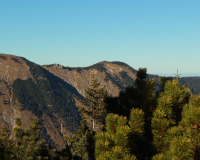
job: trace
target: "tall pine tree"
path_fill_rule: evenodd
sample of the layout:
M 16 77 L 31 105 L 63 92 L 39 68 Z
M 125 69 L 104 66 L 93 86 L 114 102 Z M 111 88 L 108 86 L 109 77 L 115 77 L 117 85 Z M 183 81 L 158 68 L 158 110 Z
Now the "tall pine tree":
M 92 119 L 92 127 L 94 131 L 96 128 L 96 123 L 102 124 L 103 120 L 104 121 L 106 114 L 106 112 L 104 102 L 104 98 L 106 97 L 107 93 L 105 89 L 98 87 L 100 86 L 100 82 L 98 82 L 98 80 L 94 78 L 94 74 L 93 76 L 93 80 L 92 78 L 91 83 L 88 90 L 86 90 L 86 96 L 84 97 L 86 101 L 82 103 L 86 106 L 85 108 L 81 108 L 80 111 L 85 114 Z

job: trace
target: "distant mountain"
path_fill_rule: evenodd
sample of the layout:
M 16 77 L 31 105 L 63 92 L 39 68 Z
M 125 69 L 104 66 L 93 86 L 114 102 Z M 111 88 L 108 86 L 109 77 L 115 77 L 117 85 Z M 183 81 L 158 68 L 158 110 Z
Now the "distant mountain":
M 84 67 L 80 68 L 80 67 L 75 68 L 65 67 L 58 64 L 46 65 L 42 66 L 49 71 L 62 79 L 77 89 L 80 94 L 83 95 L 85 94 L 85 90 L 89 88 L 88 87 L 93 76 L 94 75 L 101 83 L 101 87 L 103 87 L 107 90 L 109 95 L 116 96 L 118 96 L 119 92 L 119 91 L 124 90 L 125 87 L 134 85 L 134 80 L 136 76 L 137 71 L 126 64 L 121 62 L 110 62 L 105 61 L 98 63 L 88 67 Z
M 125 63 L 116 61 L 112 62 L 103 61 L 88 67 L 79 67 L 75 68 L 67 67 L 57 64 L 40 66 L 24 58 L 11 55 L 0 54 L 0 124 L 3 124 L 12 132 L 15 125 L 14 122 L 15 117 L 21 117 L 24 130 L 30 126 L 32 118 L 37 117 L 39 120 L 42 127 L 42 138 L 44 138 L 50 143 L 54 143 L 60 147 L 65 145 L 65 141 L 62 135 L 70 135 L 75 132 L 76 132 L 80 123 L 80 117 L 77 106 L 80 106 L 79 100 L 82 100 L 89 85 L 92 79 L 93 75 L 101 82 L 101 87 L 104 87 L 107 91 L 109 95 L 118 96 L 119 92 L 124 90 L 125 87 L 129 86 L 133 86 L 137 71 Z M 183 84 L 188 84 L 193 94 L 200 94 L 200 77 L 187 77 L 185 78 L 181 78 L 180 82 Z M 156 80 L 156 90 L 160 89 L 159 88 L 158 76 L 149 74 L 147 78 L 152 78 Z
M 85 94 L 85 90 L 88 86 L 92 78 L 93 73 L 97 79 L 101 82 L 101 86 L 105 88 L 108 92 L 108 94 L 114 96 L 118 96 L 119 92 L 119 91 L 123 91 L 125 87 L 134 85 L 134 81 L 136 77 L 136 72 L 138 71 L 134 69 L 128 65 L 122 62 L 115 61 L 111 62 L 103 61 L 88 67 L 79 67 L 75 68 L 67 67 L 57 64 L 47 65 L 42 66 L 52 73 L 64 80 L 66 82 L 70 84 L 77 89 L 80 94 L 84 96 Z M 192 94 L 200 94 L 200 77 L 182 77 L 179 82 L 183 85 L 188 84 Z M 159 84 L 159 77 L 158 75 L 148 74 L 148 78 L 154 79 L 156 82 L 156 90 L 157 90 L 161 87 Z
M 77 91 L 74 87 L 69 84 L 42 67 L 23 58 L 18 57 L 10 55 L 5 55 L 1 54 L 0 57 L 0 68 L 1 72 L 0 77 L 0 94 L 0 123 L 6 125 L 9 130 L 12 131 L 14 126 L 14 117 L 21 117 L 23 126 L 23 128 L 28 128 L 31 123 L 31 118 L 36 117 L 40 120 L 40 124 L 42 127 L 42 135 L 47 141 L 52 142 L 62 147 L 65 143 L 62 134 L 71 134 L 72 132 L 76 132 L 80 123 L 80 116 L 76 104 L 76 100 L 82 99 L 82 97 Z
M 200 77 L 182 77 L 180 80 L 180 82 L 182 85 L 187 84 L 190 89 L 191 89 L 191 93 L 195 95 L 196 95 L 200 94 Z

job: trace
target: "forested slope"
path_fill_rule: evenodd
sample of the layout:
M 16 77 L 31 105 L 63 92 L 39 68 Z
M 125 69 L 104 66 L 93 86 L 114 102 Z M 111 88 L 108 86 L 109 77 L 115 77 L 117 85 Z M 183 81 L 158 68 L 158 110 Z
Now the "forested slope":
M 182 85 L 187 84 L 191 90 L 192 94 L 196 95 L 200 94 L 200 77 L 182 77 L 180 80 L 180 82 Z
M 14 121 L 15 117 L 21 117 L 23 123 L 22 128 L 27 129 L 30 125 L 32 118 L 38 118 L 39 123 L 42 127 L 41 132 L 42 137 L 46 139 L 49 142 L 62 146 L 66 143 L 62 135 L 71 135 L 71 133 L 76 133 L 81 119 L 78 111 L 79 101 L 82 100 L 85 95 L 85 90 L 87 90 L 92 80 L 93 74 L 100 83 L 100 87 L 106 89 L 109 96 L 116 97 L 120 96 L 120 93 L 125 92 L 130 92 L 124 88 L 132 86 L 136 87 L 135 83 L 137 71 L 128 65 L 122 62 L 110 62 L 104 61 L 88 67 L 76 68 L 65 67 L 57 64 L 41 66 L 34 63 L 24 58 L 11 55 L 1 54 L 0 57 L 0 114 L 0 123 L 4 124 L 12 133 L 15 126 Z M 188 84 L 192 94 L 200 94 L 200 77 L 184 77 L 180 79 L 181 85 Z M 156 91 L 163 87 L 159 83 L 157 75 L 147 74 L 147 79 L 155 79 L 155 89 Z M 129 105 L 128 101 L 125 105 Z M 125 111 L 122 112 L 118 114 L 122 114 Z
M 1 123 L 5 124 L 12 133 L 15 125 L 14 122 L 15 117 L 21 117 L 23 124 L 27 124 L 26 126 L 22 126 L 22 128 L 26 129 L 29 125 L 25 122 L 30 122 L 32 117 L 37 117 L 42 128 L 41 132 L 42 137 L 46 139 L 48 143 L 54 143 L 59 146 L 65 145 L 65 141 L 63 135 L 67 134 L 69 135 L 76 132 L 80 123 L 81 119 L 76 104 L 76 100 L 81 100 L 82 97 L 77 91 L 74 87 L 69 84 L 42 67 L 24 58 L 10 55 L 1 55 L 0 60 L 0 69 L 2 69 L 0 85 L 0 90 L 1 94 L 0 97 L 2 102 L 0 102 L 2 104 L 0 108 L 1 116 Z M 27 116 L 24 114 L 22 113 L 27 113 Z M 28 116 L 29 114 L 32 116 Z

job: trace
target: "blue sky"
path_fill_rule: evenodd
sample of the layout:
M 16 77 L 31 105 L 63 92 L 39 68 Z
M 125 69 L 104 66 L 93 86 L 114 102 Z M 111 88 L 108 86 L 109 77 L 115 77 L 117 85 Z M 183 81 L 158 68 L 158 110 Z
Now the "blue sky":
M 136 69 L 140 67 L 146 67 L 149 73 L 154 74 L 171 75 L 173 76 L 178 68 L 182 76 L 200 76 L 200 0 L 100 0 L 0 0 L 0 53 L 10 54 L 24 57 L 32 61 L 41 65 L 46 64 L 58 63 L 65 66 L 76 67 L 85 67 L 101 61 L 121 61 L 126 63 Z

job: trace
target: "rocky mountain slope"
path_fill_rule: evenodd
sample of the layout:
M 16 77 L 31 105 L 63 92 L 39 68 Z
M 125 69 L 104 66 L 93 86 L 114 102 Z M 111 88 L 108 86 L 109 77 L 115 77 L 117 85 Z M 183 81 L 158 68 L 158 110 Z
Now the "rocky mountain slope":
M 52 73 L 61 78 L 65 81 L 67 82 L 77 89 L 77 90 L 81 95 L 85 95 L 85 91 L 88 87 L 93 76 L 98 79 L 99 82 L 101 82 L 101 87 L 103 87 L 107 90 L 108 94 L 114 96 L 118 96 L 119 92 L 119 91 L 124 90 L 125 87 L 134 85 L 134 80 L 136 77 L 136 70 L 133 69 L 127 65 L 121 62 L 107 62 L 105 61 L 98 63 L 89 67 L 79 68 L 75 68 L 65 67 L 61 65 L 57 64 L 49 65 L 42 66 Z
M 72 132 L 76 132 L 78 127 L 80 123 L 80 116 L 76 104 L 75 99 L 78 100 L 82 99 L 82 96 L 78 93 L 76 89 L 69 84 L 42 67 L 23 58 L 15 56 L 9 55 L 5 55 L 1 54 L 0 59 L 0 123 L 3 124 L 12 132 L 15 125 L 14 120 L 17 117 L 21 117 L 23 126 L 21 126 L 25 129 L 29 127 L 33 118 L 36 117 L 38 118 L 42 127 L 42 138 L 44 138 L 50 143 L 54 142 L 57 146 L 62 146 L 66 143 L 62 135 L 66 134 L 70 135 Z
M 75 68 L 65 67 L 58 64 L 46 65 L 42 66 L 49 71 L 62 79 L 76 88 L 79 93 L 84 96 L 85 94 L 85 90 L 87 90 L 91 80 L 93 76 L 98 79 L 99 82 L 101 82 L 101 87 L 103 87 L 107 90 L 108 94 L 114 96 L 118 96 L 119 92 L 124 90 L 125 87 L 130 86 L 134 86 L 134 81 L 136 77 L 136 72 L 138 71 L 134 69 L 125 63 L 116 61 L 112 62 L 103 61 L 103 62 L 98 63 L 88 67 L 84 67 L 80 68 L 80 67 Z M 148 77 L 149 78 L 155 79 L 157 83 L 156 89 L 159 89 L 158 80 L 158 76 L 149 74 Z
M 57 64 L 40 66 L 24 58 L 11 55 L 0 54 L 0 124 L 4 125 L 12 132 L 15 125 L 14 121 L 15 117 L 21 117 L 22 121 L 22 127 L 25 129 L 29 127 L 33 118 L 37 117 L 39 120 L 42 127 L 42 138 L 45 138 L 50 144 L 52 142 L 61 147 L 65 145 L 65 141 L 62 135 L 71 135 L 71 133 L 76 132 L 80 122 L 80 116 L 78 111 L 79 101 L 82 100 L 89 85 L 94 75 L 105 89 L 106 89 L 109 95 L 118 96 L 119 92 L 124 90 L 125 87 L 134 85 L 134 79 L 135 81 L 137 71 L 126 64 L 121 62 L 110 62 L 104 61 L 88 67 L 78 68 L 80 67 L 74 68 L 67 67 Z M 189 82 L 189 87 L 192 86 L 191 90 L 196 92 L 200 91 L 198 84 L 200 84 L 200 77 L 192 80 L 188 78 L 182 78 L 180 83 L 184 84 Z M 159 89 L 158 79 L 158 75 L 148 75 L 148 78 L 152 78 L 156 80 L 157 84 L 156 88 Z M 193 85 L 194 81 L 196 85 Z

